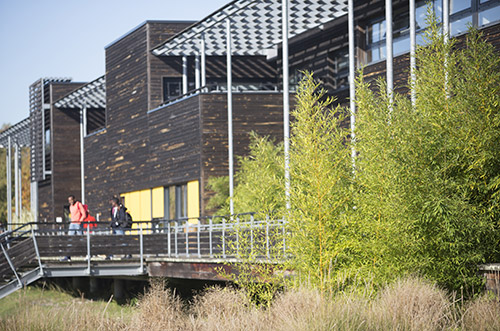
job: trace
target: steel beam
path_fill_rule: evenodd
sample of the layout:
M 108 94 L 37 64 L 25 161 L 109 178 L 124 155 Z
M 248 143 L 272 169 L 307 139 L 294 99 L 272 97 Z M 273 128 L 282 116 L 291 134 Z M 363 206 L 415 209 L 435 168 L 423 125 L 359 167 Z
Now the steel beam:
M 19 223 L 20 217 L 21 216 L 19 210 L 19 147 L 16 141 L 14 144 L 14 198 L 16 222 Z
M 284 136 L 284 142 L 285 170 L 284 168 L 285 182 L 286 208 L 290 210 L 290 180 L 289 157 L 290 136 L 289 119 L 289 81 L 288 36 L 288 0 L 282 0 L 282 42 L 283 86 L 283 114 Z
M 7 189 L 7 200 L 6 198 L 7 206 L 7 214 L 8 230 L 12 230 L 12 190 L 11 185 L 12 187 L 11 162 L 11 138 L 9 135 L 8 140 L 8 147 L 6 155 L 6 159 Z
M 200 56 L 198 52 L 195 57 L 195 89 L 199 89 L 200 87 Z
M 386 24 L 386 69 L 387 91 L 388 97 L 391 104 L 393 100 L 393 40 L 392 17 L 392 0 L 386 0 L 385 4 Z
M 409 9 L 410 31 L 410 61 L 411 91 L 411 103 L 414 108 L 416 101 L 415 89 L 416 77 L 416 57 L 415 59 L 416 53 L 416 35 L 415 6 L 415 0 L 409 0 Z
M 228 17 L 226 27 L 226 42 L 227 50 L 226 54 L 227 62 L 227 105 L 228 127 L 228 147 L 229 169 L 229 185 L 230 207 L 230 214 L 233 215 L 234 213 L 234 203 L 233 198 L 234 184 L 233 153 L 233 134 L 232 111 L 232 77 L 231 40 L 231 23 Z
M 84 175 L 85 177 L 84 166 L 84 138 L 85 134 L 84 121 L 86 110 L 86 105 L 83 105 L 83 106 L 80 111 L 80 151 L 81 181 L 81 198 L 82 204 L 85 204 L 85 180 Z
M 187 56 L 183 56 L 182 59 L 182 93 L 185 94 L 188 92 L 188 75 L 187 71 L 188 67 L 187 60 Z
M 349 61 L 349 78 L 350 112 L 351 112 L 350 117 L 351 139 L 352 147 L 351 154 L 353 169 L 354 173 L 355 165 L 356 154 L 355 145 L 355 117 L 356 113 L 355 96 L 355 50 L 354 27 L 354 0 L 348 0 L 348 27 Z
M 205 54 L 206 50 L 205 40 L 204 33 L 203 34 L 202 32 L 200 41 L 201 57 L 201 86 L 206 86 L 206 58 Z

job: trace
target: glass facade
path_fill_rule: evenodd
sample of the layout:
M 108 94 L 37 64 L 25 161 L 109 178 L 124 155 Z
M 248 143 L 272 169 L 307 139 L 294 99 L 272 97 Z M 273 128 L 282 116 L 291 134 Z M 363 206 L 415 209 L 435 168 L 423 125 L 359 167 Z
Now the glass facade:
M 500 0 L 450 0 L 450 35 L 454 36 L 466 33 L 469 26 L 483 27 L 500 21 Z M 369 64 L 385 59 L 386 55 L 385 42 L 386 38 L 385 25 L 385 15 L 377 19 L 373 20 L 367 27 L 366 40 L 366 63 Z M 396 56 L 409 52 L 410 48 L 409 23 L 409 18 L 408 7 L 403 10 L 395 11 L 393 17 L 393 54 Z M 416 22 L 417 44 L 423 44 L 423 32 L 428 25 L 426 21 L 429 3 L 432 3 L 433 9 L 439 22 L 442 20 L 442 0 L 436 0 L 432 1 L 418 1 L 416 4 Z

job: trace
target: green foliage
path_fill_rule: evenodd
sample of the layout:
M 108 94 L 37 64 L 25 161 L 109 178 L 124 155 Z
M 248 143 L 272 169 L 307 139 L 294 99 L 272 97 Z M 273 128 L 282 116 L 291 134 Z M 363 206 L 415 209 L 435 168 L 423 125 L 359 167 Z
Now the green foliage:
M 278 211 L 282 211 L 285 206 L 284 188 L 284 162 L 283 143 L 275 144 L 275 142 L 267 137 L 260 137 L 254 132 L 250 132 L 251 142 L 249 148 L 249 155 L 244 157 L 239 157 L 240 171 L 236 173 L 235 180 L 237 184 L 235 188 L 234 199 L 235 213 L 242 213 L 250 211 L 257 211 L 263 214 L 268 215 Z
M 477 31 L 471 30 L 464 48 L 455 47 L 454 41 L 445 42 L 434 19 L 430 19 L 426 45 L 417 50 L 416 103 L 414 108 L 406 96 L 394 94 L 394 103 L 390 104 L 385 92 L 377 96 L 361 78 L 358 82 L 357 95 L 358 112 L 357 116 L 356 147 L 359 154 L 356 180 L 359 186 L 356 202 L 358 209 L 357 217 L 367 231 L 375 265 L 374 273 L 383 279 L 395 274 L 418 272 L 454 290 L 480 285 L 480 280 L 476 275 L 476 266 L 498 256 L 498 180 L 500 173 L 499 114 L 500 60 L 490 45 L 483 41 Z M 385 91 L 384 82 L 378 82 L 379 91 Z
M 225 268 L 219 268 L 218 273 L 238 286 L 246 296 L 248 301 L 256 305 L 269 307 L 276 293 L 284 285 L 284 266 L 285 254 L 283 244 L 283 221 L 277 221 L 267 218 L 263 221 L 256 220 L 247 214 L 227 220 L 230 227 L 226 227 L 225 234 L 225 249 L 226 257 L 230 257 L 229 262 L 225 262 Z
M 292 122 L 290 144 L 291 209 L 288 216 L 292 235 L 289 243 L 290 253 L 293 257 L 290 265 L 303 277 L 307 277 L 309 282 L 323 289 L 329 286 L 329 282 L 337 277 L 339 272 L 354 270 L 353 260 L 356 255 L 356 236 L 355 225 L 351 223 L 349 217 L 352 210 L 352 182 L 350 150 L 346 145 L 349 132 L 345 127 L 345 118 L 340 108 L 330 109 L 333 99 L 325 97 L 325 90 L 318 90 L 319 84 L 314 82 L 312 74 L 305 72 L 305 78 L 300 82 L 297 94 L 297 107 L 291 112 L 295 120 Z
M 229 176 L 222 176 L 220 177 L 209 177 L 207 185 L 207 189 L 214 192 L 207 204 L 207 209 L 216 211 L 215 215 L 216 214 L 222 215 L 226 214 L 225 210 L 229 210 L 228 202 L 229 192 Z
M 235 175 L 235 184 L 233 201 L 235 213 L 255 212 L 259 212 L 263 215 L 269 215 L 278 212 L 284 208 L 284 168 L 283 143 L 275 144 L 273 140 L 268 137 L 264 137 L 258 136 L 255 132 L 251 132 L 250 136 L 249 155 L 242 157 L 238 157 L 239 170 Z M 208 205 L 210 209 L 217 209 L 216 214 L 223 215 L 229 215 L 229 181 L 227 176 L 222 177 L 213 177 L 208 180 L 208 189 L 215 192 Z
M 291 210 L 284 212 L 289 222 L 288 253 L 290 258 L 287 267 L 295 269 L 299 282 L 304 280 L 322 289 L 332 289 L 352 285 L 361 277 L 378 287 L 398 277 L 409 274 L 420 274 L 452 290 L 479 288 L 482 280 L 477 274 L 477 265 L 500 259 L 500 58 L 492 46 L 484 41 L 480 33 L 472 29 L 462 44 L 445 40 L 435 19 L 430 14 L 425 46 L 417 48 L 416 101 L 413 106 L 407 95 L 393 93 L 392 100 L 387 96 L 385 82 L 379 80 L 374 87 L 365 81 L 361 72 L 357 82 L 356 142 L 350 141 L 345 118 L 340 108 L 331 109 L 331 102 L 307 72 L 298 90 L 290 141 Z M 268 141 L 254 136 L 250 156 L 242 159 L 235 196 L 236 210 L 240 212 L 283 210 L 284 190 L 282 152 Z M 354 171 L 351 162 L 351 148 L 355 148 L 357 155 Z

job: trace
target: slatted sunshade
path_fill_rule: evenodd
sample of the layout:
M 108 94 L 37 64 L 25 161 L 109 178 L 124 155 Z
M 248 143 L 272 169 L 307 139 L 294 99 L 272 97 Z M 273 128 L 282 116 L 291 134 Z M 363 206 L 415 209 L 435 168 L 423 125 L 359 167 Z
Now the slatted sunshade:
M 60 108 L 81 108 L 84 106 L 91 108 L 105 108 L 106 104 L 106 100 L 105 77 L 101 76 L 95 80 L 83 86 L 63 97 L 54 103 L 55 107 Z
M 29 117 L 25 119 L 12 126 L 6 130 L 0 133 L 0 148 L 8 148 L 8 137 L 11 137 L 11 142 L 12 144 L 16 143 L 21 146 L 31 146 L 30 135 L 30 119 Z
M 235 0 L 174 36 L 153 50 L 153 54 L 169 56 L 194 55 L 200 52 L 200 40 L 203 33 L 205 37 L 205 55 L 226 55 L 226 18 L 231 17 L 232 55 L 267 55 L 268 51 L 274 48 L 276 44 L 280 43 L 282 34 L 281 25 L 282 20 L 281 5 L 282 0 Z M 289 39 L 307 30 L 317 27 L 343 15 L 347 14 L 347 0 L 289 0 Z

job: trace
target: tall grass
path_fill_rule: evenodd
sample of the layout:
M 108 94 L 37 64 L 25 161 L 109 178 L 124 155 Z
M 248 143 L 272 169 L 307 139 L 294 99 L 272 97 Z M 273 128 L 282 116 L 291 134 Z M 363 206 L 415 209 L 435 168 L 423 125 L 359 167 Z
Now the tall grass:
M 184 302 L 162 282 L 153 282 L 148 292 L 138 299 L 134 306 L 118 306 L 111 302 L 91 302 L 84 299 L 54 296 L 51 291 L 43 293 L 26 291 L 14 298 L 0 299 L 0 330 L 7 330 L 208 330 L 367 330 L 500 330 L 500 304 L 497 299 L 486 295 L 468 301 L 458 300 L 430 282 L 417 278 L 407 278 L 392 283 L 374 295 L 364 291 L 339 292 L 332 295 L 305 287 L 286 290 L 276 296 L 268 308 L 256 307 L 241 290 L 230 288 L 209 288 L 193 298 L 189 303 Z

